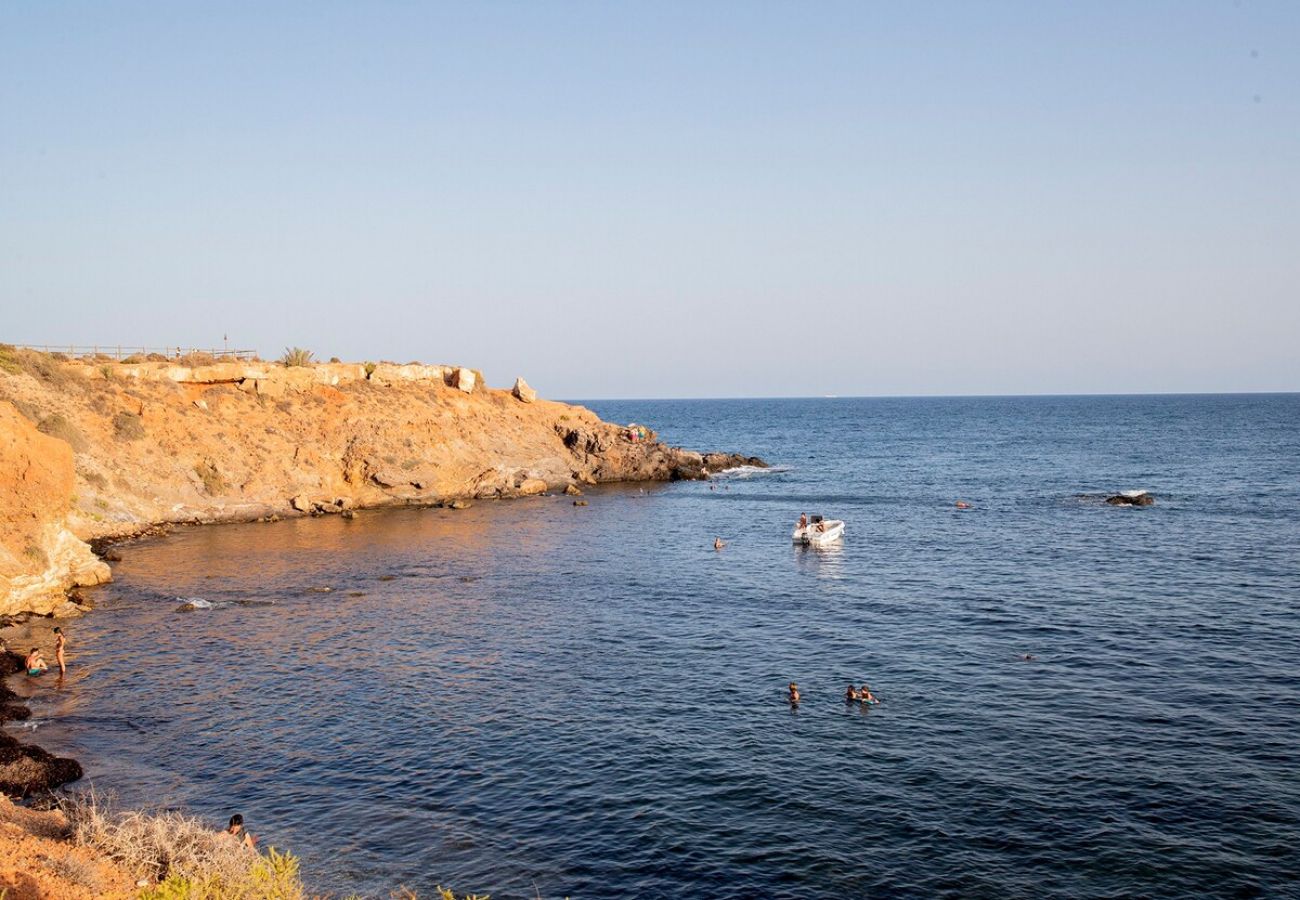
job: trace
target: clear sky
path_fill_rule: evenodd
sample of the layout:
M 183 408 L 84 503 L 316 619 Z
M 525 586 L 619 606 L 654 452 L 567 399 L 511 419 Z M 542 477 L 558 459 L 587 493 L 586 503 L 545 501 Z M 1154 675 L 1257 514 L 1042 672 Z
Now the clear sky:
M 276 355 L 292 343 L 329 358 L 469 363 L 500 386 L 522 373 L 547 397 L 730 396 L 1300 390 L 1300 2 L 821 2 L 87 3 L 0 2 L 0 341 L 38 343 L 234 345 Z

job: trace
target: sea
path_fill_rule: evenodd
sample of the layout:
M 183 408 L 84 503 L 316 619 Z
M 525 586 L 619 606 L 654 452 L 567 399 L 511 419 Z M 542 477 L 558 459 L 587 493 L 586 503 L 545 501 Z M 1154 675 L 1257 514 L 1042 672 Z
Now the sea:
M 429 897 L 436 886 L 505 898 L 1298 897 L 1300 886 L 1300 395 L 1262 395 L 607 401 L 586 403 L 607 420 L 647 424 L 672 444 L 762 456 L 772 468 L 723 471 L 708 481 L 595 487 L 585 494 L 478 503 L 466 510 L 408 508 L 274 523 L 191 528 L 126 546 L 93 614 L 70 623 L 70 677 L 30 686 L 35 717 L 24 737 L 83 762 L 87 787 L 125 806 L 183 807 L 221 827 L 237 811 L 265 844 L 293 850 L 313 891 L 385 898 L 401 887 Z M 845 520 L 843 541 L 823 549 L 794 546 L 790 533 L 800 513 Z M 1150 507 L 1111 507 L 1104 497 L 1144 489 L 1156 500 Z M 846 703 L 846 686 L 868 683 L 881 704 Z M 803 694 L 796 707 L 784 695 L 791 680 Z

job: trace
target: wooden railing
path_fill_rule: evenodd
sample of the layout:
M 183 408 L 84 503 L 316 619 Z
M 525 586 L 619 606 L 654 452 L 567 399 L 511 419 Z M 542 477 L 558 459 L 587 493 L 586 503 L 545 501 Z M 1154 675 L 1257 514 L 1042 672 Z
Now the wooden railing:
M 120 360 L 134 356 L 162 355 L 171 359 L 177 359 L 192 354 L 201 354 L 224 360 L 251 360 L 257 357 L 257 350 L 190 348 L 177 346 L 167 347 L 134 347 L 122 345 L 50 345 L 16 344 L 18 348 L 48 353 L 61 353 L 71 357 L 94 356 L 107 356 Z

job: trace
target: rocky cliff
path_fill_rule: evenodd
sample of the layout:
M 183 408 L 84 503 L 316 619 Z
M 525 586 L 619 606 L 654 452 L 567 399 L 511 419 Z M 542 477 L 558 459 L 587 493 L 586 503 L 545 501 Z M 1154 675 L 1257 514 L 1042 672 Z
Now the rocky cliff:
M 652 433 L 606 423 L 586 408 L 542 400 L 521 379 L 511 392 L 486 388 L 480 372 L 462 367 L 330 364 L 289 367 L 261 362 L 187 366 L 166 362 L 131 364 L 58 360 L 46 355 L 0 348 L 0 613 L 56 610 L 67 587 L 107 579 L 107 567 L 91 555 L 84 541 L 139 532 L 154 524 L 253 520 L 261 517 L 349 512 L 352 508 L 520 496 L 613 481 L 692 479 L 748 459 L 702 454 L 663 445 Z

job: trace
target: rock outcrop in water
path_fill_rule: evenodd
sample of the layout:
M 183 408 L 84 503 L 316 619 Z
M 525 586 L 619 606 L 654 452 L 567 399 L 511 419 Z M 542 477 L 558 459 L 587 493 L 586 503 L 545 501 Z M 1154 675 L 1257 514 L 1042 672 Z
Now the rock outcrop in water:
M 1114 506 L 1147 506 L 1154 505 L 1155 501 L 1154 497 L 1146 491 L 1141 492 L 1130 492 L 1113 495 L 1106 498 L 1105 503 Z
M 189 366 L 166 362 L 130 364 L 59 361 L 47 355 L 0 348 L 0 613 L 66 611 L 64 591 L 77 584 L 96 584 L 110 576 L 106 565 L 92 555 L 85 541 L 135 534 L 162 523 L 201 523 L 305 515 L 345 514 L 356 508 L 410 504 L 451 504 L 470 500 L 527 496 L 601 482 L 695 479 L 728 467 L 762 461 L 723 454 L 702 454 L 662 444 L 651 431 L 608 424 L 585 408 L 539 399 L 521 378 L 512 391 L 489 389 L 478 371 L 455 366 L 330 364 L 288 367 L 260 362 Z

